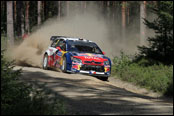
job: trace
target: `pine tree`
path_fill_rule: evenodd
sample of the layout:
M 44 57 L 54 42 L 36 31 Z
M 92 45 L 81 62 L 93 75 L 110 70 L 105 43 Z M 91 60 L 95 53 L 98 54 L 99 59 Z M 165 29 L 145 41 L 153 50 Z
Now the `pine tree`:
M 152 7 L 152 10 L 157 16 L 158 17 L 151 22 L 146 19 L 143 20 L 146 22 L 144 22 L 147 27 L 154 30 L 155 32 L 155 37 L 148 37 L 149 47 L 144 46 L 138 47 L 140 51 L 141 57 L 142 55 L 146 58 L 150 60 L 151 60 L 164 63 L 165 64 L 173 64 L 173 1 L 158 1 L 156 5 Z

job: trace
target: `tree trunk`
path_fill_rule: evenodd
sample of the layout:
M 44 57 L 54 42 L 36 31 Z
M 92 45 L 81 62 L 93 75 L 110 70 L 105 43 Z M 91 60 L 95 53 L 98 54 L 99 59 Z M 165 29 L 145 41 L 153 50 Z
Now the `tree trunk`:
M 41 22 L 41 1 L 38 1 L 38 26 L 40 26 Z
M 16 22 L 16 15 L 17 17 L 16 12 L 16 1 L 14 1 L 14 22 Z
M 142 1 L 140 4 L 140 45 L 146 44 L 145 43 L 145 34 L 146 30 L 145 29 L 145 24 L 142 22 L 144 22 L 144 18 L 146 18 L 146 14 L 145 11 L 146 13 L 145 9 L 146 11 L 145 4 L 146 6 L 146 1 Z
M 24 23 L 24 2 L 22 1 L 20 1 L 20 5 L 21 11 L 20 9 L 21 15 L 21 36 L 23 36 L 25 32 Z
M 29 34 L 29 1 L 26 1 L 26 7 L 25 20 L 25 25 L 26 33 Z
M 129 19 L 130 21 L 129 15 L 130 15 L 129 11 L 130 13 L 130 8 L 128 6 L 127 11 L 127 23 L 129 26 L 129 21 L 130 23 Z
M 7 16 L 6 13 L 6 8 L 7 10 L 6 6 L 7 8 L 6 1 L 1 1 L 1 34 L 5 32 L 5 34 L 7 29 L 5 28 L 7 28 L 6 23 L 6 18 L 3 18 Z
M 7 37 L 9 41 L 9 43 L 8 41 L 9 45 L 13 46 L 14 44 L 14 33 L 13 20 L 13 2 L 11 1 L 7 1 Z
M 15 20 L 16 23 L 15 28 L 16 26 L 15 31 L 16 29 L 16 34 L 17 36 L 21 36 L 21 29 L 20 25 L 21 21 L 21 14 L 20 9 L 21 11 L 20 5 L 20 1 L 18 2 L 16 2 L 16 10 L 17 8 L 16 17 L 16 22 Z M 19 9 L 19 10 L 18 11 L 18 9 Z
M 42 14 L 41 12 L 42 16 L 41 15 L 43 22 L 45 19 L 45 12 L 44 14 L 45 10 L 44 11 L 45 7 L 45 1 L 42 1 Z
M 122 39 L 124 42 L 125 38 L 125 30 L 126 22 L 126 18 L 125 11 L 126 13 L 125 9 L 126 5 L 125 7 L 126 3 L 124 0 L 122 3 Z

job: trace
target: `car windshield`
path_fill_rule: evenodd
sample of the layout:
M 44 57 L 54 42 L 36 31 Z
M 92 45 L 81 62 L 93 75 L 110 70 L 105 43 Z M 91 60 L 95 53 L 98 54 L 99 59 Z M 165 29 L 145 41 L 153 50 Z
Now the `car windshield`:
M 77 41 L 69 40 L 67 43 L 68 51 L 76 52 L 89 53 L 102 54 L 102 51 L 100 49 L 95 43 L 91 42 Z

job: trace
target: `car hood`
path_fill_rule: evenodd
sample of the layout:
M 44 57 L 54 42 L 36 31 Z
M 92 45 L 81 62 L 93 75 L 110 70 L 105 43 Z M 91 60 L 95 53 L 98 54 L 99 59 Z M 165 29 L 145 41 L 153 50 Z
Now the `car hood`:
M 73 57 L 78 58 L 84 61 L 92 61 L 101 62 L 106 61 L 109 59 L 107 57 L 101 54 L 85 53 L 71 53 Z

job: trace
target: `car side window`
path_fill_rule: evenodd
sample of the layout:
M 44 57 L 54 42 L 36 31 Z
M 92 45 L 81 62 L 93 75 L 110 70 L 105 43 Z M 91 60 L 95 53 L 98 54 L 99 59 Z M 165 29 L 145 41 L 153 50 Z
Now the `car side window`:
M 54 47 L 55 49 L 57 41 L 53 41 L 51 44 L 51 47 Z
M 60 40 L 56 46 L 56 47 L 60 47 L 63 51 L 66 51 L 66 44 L 65 40 Z

